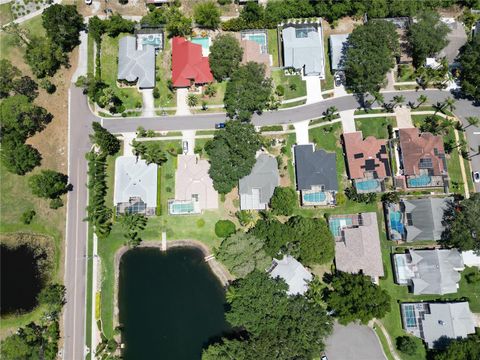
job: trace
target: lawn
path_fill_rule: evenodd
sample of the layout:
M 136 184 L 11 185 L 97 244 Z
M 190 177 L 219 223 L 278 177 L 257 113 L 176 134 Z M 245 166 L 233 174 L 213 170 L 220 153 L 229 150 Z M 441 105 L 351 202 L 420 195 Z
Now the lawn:
M 385 113 L 386 111 L 385 109 L 381 108 L 379 109 L 371 109 L 367 110 L 363 109 L 359 109 L 355 110 L 354 115 L 374 114 Z
M 279 66 L 279 62 L 278 41 L 278 34 L 277 29 L 268 29 L 268 53 L 273 56 L 272 57 L 273 67 L 277 67 Z
M 415 81 L 415 70 L 413 66 L 404 64 L 405 65 L 399 65 L 398 67 L 398 71 L 396 75 L 396 81 L 399 82 Z
M 364 118 L 355 120 L 355 125 L 357 130 L 362 132 L 364 137 L 370 136 L 374 136 L 378 139 L 388 139 L 388 124 L 395 128 L 397 125 L 395 117 L 374 117 L 372 118 Z
M 138 90 L 134 87 L 120 88 L 117 85 L 117 69 L 118 47 L 119 39 L 126 34 L 122 34 L 117 37 L 113 38 L 107 35 L 103 35 L 102 41 L 101 58 L 102 80 L 113 88 L 118 96 L 122 101 L 126 109 L 132 109 L 142 107 L 142 97 Z
M 274 83 L 274 87 L 280 85 L 284 87 L 284 99 L 286 100 L 306 96 L 306 81 L 302 80 L 300 75 L 295 75 L 287 76 L 284 74 L 284 70 L 281 69 L 272 71 L 272 78 Z M 293 89 L 290 87 L 292 86 L 296 87 Z
M 156 86 L 159 90 L 160 96 L 159 98 L 154 100 L 155 107 L 176 107 L 176 93 L 168 88 L 168 83 L 171 78 L 171 59 L 170 42 L 165 40 L 165 47 L 163 51 L 159 52 L 156 58 Z
M 8 23 L 13 20 L 13 17 L 11 11 L 11 3 L 9 2 L 10 3 L 1 4 L 0 7 L 0 26 L 2 26 Z
M 87 44 L 87 74 L 89 74 L 93 75 L 94 73 L 94 47 L 95 41 L 92 36 L 88 33 Z
M 330 58 L 328 48 L 328 37 L 324 37 L 324 47 L 325 69 L 325 80 L 321 80 L 321 87 L 322 91 L 334 89 L 334 80 L 330 65 Z
M 10 59 L 14 58 L 13 53 L 17 53 L 19 52 L 23 55 L 24 51 L 24 47 L 20 47 L 15 36 L 13 35 L 7 34 L 4 32 L 0 32 L 0 59 Z M 42 19 L 40 15 L 39 15 L 19 25 L 21 29 L 24 29 L 28 31 L 30 35 L 40 36 L 44 36 L 45 32 L 42 23 Z
M 222 81 L 224 82 L 215 82 L 215 83 L 211 85 L 216 89 L 216 93 L 215 96 L 211 97 L 205 96 L 200 96 L 199 99 L 199 107 L 202 103 L 202 101 L 205 101 L 207 105 L 222 105 L 224 100 L 225 90 L 226 92 L 227 81 Z

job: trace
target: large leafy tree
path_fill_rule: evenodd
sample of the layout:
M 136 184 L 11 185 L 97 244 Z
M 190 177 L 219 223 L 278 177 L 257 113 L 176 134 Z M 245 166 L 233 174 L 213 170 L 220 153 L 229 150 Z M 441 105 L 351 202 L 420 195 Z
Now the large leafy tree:
M 195 5 L 194 10 L 194 19 L 196 23 L 202 27 L 215 30 L 219 26 L 221 22 L 220 17 L 221 13 L 215 2 L 211 1 L 205 1 L 207 2 L 202 2 Z
M 30 145 L 18 140 L 14 138 L 4 138 L 2 141 L 2 150 L 0 154 L 2 165 L 10 172 L 20 175 L 24 175 L 32 170 L 37 166 L 40 165 L 42 157 L 38 150 Z
M 272 208 L 272 212 L 277 215 L 281 215 L 288 216 L 292 215 L 294 210 L 297 206 L 297 193 L 292 188 L 288 187 L 276 187 L 274 191 L 273 195 L 270 201 L 270 207 Z
M 145 215 L 136 213 L 138 214 L 126 214 L 120 217 L 119 221 L 125 231 L 124 236 L 128 245 L 134 247 L 138 246 L 142 240 L 140 236 L 139 232 L 144 230 L 147 224 L 148 219 Z
M 13 90 L 18 94 L 26 96 L 31 101 L 33 101 L 38 95 L 38 86 L 36 82 L 28 76 L 23 76 L 13 81 L 12 86 Z
M 61 47 L 63 51 L 69 52 L 75 48 L 80 43 L 79 36 L 80 31 L 84 29 L 83 17 L 78 13 L 75 5 L 65 5 L 55 4 L 45 9 L 42 14 L 42 24 L 46 31 L 47 35 L 53 42 Z
M 108 130 L 104 128 L 97 122 L 93 122 L 92 126 L 94 133 L 90 137 L 91 141 L 99 146 L 102 153 L 109 155 L 113 155 L 117 153 L 120 149 L 120 141 L 112 134 Z
M 43 170 L 38 174 L 32 175 L 29 179 L 28 183 L 31 190 L 33 194 L 39 197 L 43 198 L 52 199 L 56 199 L 67 192 L 71 188 L 68 184 L 68 176 L 64 174 L 51 170 Z
M 473 193 L 469 199 L 465 199 L 458 205 L 451 203 L 444 213 L 444 217 L 445 229 L 441 241 L 445 244 L 457 248 L 462 251 L 473 250 L 480 252 L 480 193 Z
M 135 28 L 135 22 L 128 19 L 124 18 L 119 14 L 113 14 L 106 22 L 106 31 L 110 37 L 115 37 L 122 33 L 133 33 Z
M 253 235 L 263 240 L 264 240 L 265 244 L 264 248 L 267 253 L 268 254 L 273 257 L 277 256 L 282 248 L 287 245 L 288 242 L 292 240 L 292 229 L 286 224 L 282 223 L 276 219 L 266 219 L 257 221 L 254 228 L 250 231 Z
M 244 277 L 256 269 L 264 272 L 271 264 L 272 258 L 263 250 L 264 242 L 251 234 L 244 233 L 240 231 L 223 240 L 217 251 L 217 258 L 226 265 L 229 270 L 235 275 L 239 277 Z
M 480 34 L 476 34 L 471 42 L 467 43 L 460 56 L 461 72 L 461 84 L 463 92 L 469 96 L 473 97 L 478 102 L 480 102 Z
M 447 346 L 444 350 L 433 353 L 433 360 L 478 360 L 480 357 L 480 336 L 474 335 L 465 339 L 461 339 L 451 340 Z
M 414 64 L 417 67 L 423 64 L 426 58 L 434 56 L 448 44 L 447 35 L 450 31 L 447 25 L 440 21 L 440 16 L 438 13 L 431 11 L 421 12 L 417 22 L 411 25 L 408 31 L 408 37 L 412 53 Z
M 394 66 L 394 56 L 398 51 L 399 47 L 398 36 L 394 25 L 388 22 L 384 21 L 375 20 L 354 29 L 349 38 L 349 46 L 346 53 L 345 67 L 345 71 L 347 86 L 356 93 L 361 94 L 378 92 L 385 80 L 386 73 Z
M 231 74 L 231 79 L 227 84 L 224 100 L 226 110 L 229 117 L 233 119 L 238 119 L 242 121 L 249 121 L 254 112 L 261 113 L 267 107 L 272 91 L 272 83 L 270 78 L 265 78 L 265 65 L 254 62 L 248 62 L 247 64 L 238 66 L 240 67 Z
M 171 7 L 167 13 L 167 22 L 166 29 L 169 37 L 180 36 L 186 36 L 191 34 L 192 28 L 192 19 L 187 17 L 183 15 L 179 9 L 175 7 Z
M 335 316 L 341 324 L 347 324 L 351 322 L 359 320 L 363 323 L 366 323 L 373 318 L 383 318 L 387 312 L 391 310 L 390 297 L 387 292 L 372 282 L 370 277 L 360 274 L 353 274 L 341 272 L 337 272 L 334 276 L 330 285 L 332 290 L 328 290 L 326 299 L 329 309 L 333 311 Z
M 334 240 L 332 235 L 325 220 L 321 218 L 309 218 L 298 216 L 296 216 L 289 219 L 287 225 L 291 228 L 292 240 L 293 243 L 298 242 L 298 256 L 303 263 L 309 265 L 326 263 L 332 260 L 334 256 Z
M 4 98 L 8 96 L 13 89 L 13 82 L 16 77 L 20 76 L 21 72 L 18 68 L 12 65 L 10 61 L 5 59 L 0 59 L 0 98 Z
M 25 54 L 25 60 L 29 65 L 34 75 L 40 78 L 48 76 L 53 76 L 60 66 L 68 64 L 68 58 L 62 48 L 50 39 L 43 37 L 32 37 L 31 41 L 28 43 Z
M 236 186 L 239 179 L 249 174 L 256 161 L 255 155 L 261 146 L 261 140 L 259 135 L 251 124 L 242 123 L 238 121 L 228 121 L 224 130 L 216 132 L 213 140 L 207 143 L 205 147 L 210 159 L 210 167 L 209 174 L 213 181 L 214 188 L 220 193 L 225 194 L 229 192 Z
M 242 59 L 243 51 L 237 39 L 230 34 L 224 34 L 216 37 L 210 49 L 209 61 L 211 70 L 216 80 L 220 81 L 231 76 L 231 75 L 239 66 Z

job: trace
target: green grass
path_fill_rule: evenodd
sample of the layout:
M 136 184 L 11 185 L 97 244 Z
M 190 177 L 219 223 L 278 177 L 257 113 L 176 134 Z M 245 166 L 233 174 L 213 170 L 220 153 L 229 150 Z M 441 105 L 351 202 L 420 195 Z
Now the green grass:
M 15 56 L 23 56 L 25 49 L 24 47 L 19 46 L 18 41 L 14 35 L 8 34 L 4 32 L 0 32 L 0 59 L 9 59 L 15 61 Z M 40 15 L 20 24 L 20 28 L 28 31 L 30 35 L 33 35 L 41 37 L 45 35 L 45 31 L 42 24 L 42 19 Z
M 411 65 L 399 65 L 399 70 L 396 77 L 396 81 L 399 82 L 415 81 L 415 70 L 413 66 Z
M 418 88 L 420 86 L 416 85 L 394 85 L 395 90 L 400 90 L 398 91 L 407 90 L 414 90 Z
M 321 80 L 321 87 L 322 91 L 334 89 L 334 80 L 332 72 L 331 73 L 330 58 L 328 48 L 328 36 L 324 36 L 324 47 L 325 69 L 325 80 Z
M 293 158 L 292 147 L 296 142 L 296 135 L 295 133 L 291 133 L 287 135 L 286 142 L 286 153 L 288 160 L 287 165 L 288 169 L 288 173 L 290 178 L 291 187 L 295 189 L 296 189 L 296 185 L 295 184 L 296 180 L 295 177 L 295 173 L 293 163 Z
M 119 88 L 116 81 L 117 77 L 117 70 L 118 66 L 117 62 L 118 54 L 118 47 L 119 39 L 126 34 L 122 34 L 117 37 L 113 38 L 106 35 L 103 36 L 102 41 L 101 58 L 102 80 L 113 88 L 118 97 L 121 99 L 126 109 L 132 109 L 136 108 L 138 104 L 142 105 L 142 96 L 135 87 Z
M 86 300 L 86 322 L 85 326 L 86 336 L 85 342 L 87 347 L 91 349 L 92 323 L 92 304 L 93 298 L 96 294 L 92 294 L 93 274 L 93 258 L 92 260 L 93 252 L 93 226 L 90 222 L 88 225 L 88 245 L 87 258 L 88 256 L 87 265 L 87 277 Z M 89 352 L 86 359 L 91 359 L 91 352 Z
M 380 109 L 371 109 L 367 111 L 364 109 L 359 109 L 355 110 L 354 115 L 374 114 L 385 113 L 386 111 L 386 110 L 382 108 Z
M 213 84 L 213 85 L 217 91 L 214 97 L 209 98 L 211 97 L 203 96 L 199 97 L 199 106 L 201 106 L 202 102 L 203 101 L 204 101 L 209 105 L 222 105 L 223 103 L 225 93 L 227 84 L 227 81 L 224 81 L 219 83 L 217 82 Z M 217 111 L 219 110 L 221 109 L 217 109 Z
M 92 36 L 88 33 L 87 52 L 87 74 L 94 74 L 94 65 L 95 67 L 94 60 L 94 47 L 95 41 Z
M 283 86 L 285 91 L 284 94 L 284 99 L 286 100 L 306 96 L 306 81 L 302 80 L 300 75 L 295 75 L 287 76 L 284 74 L 284 70 L 281 69 L 272 71 L 272 78 L 274 83 L 274 87 L 281 85 Z M 293 84 L 297 87 L 294 91 L 289 87 Z
M 370 136 L 374 136 L 378 139 L 388 139 L 388 131 L 387 126 L 390 125 L 395 128 L 397 124 L 395 117 L 374 117 L 372 118 L 368 118 L 356 119 L 355 122 L 356 128 L 358 131 L 362 131 L 364 137 Z
M 273 62 L 272 66 L 274 67 L 278 67 L 279 65 L 278 41 L 278 34 L 277 29 L 268 29 L 268 53 L 273 56 L 272 57 Z
M 296 101 L 284 104 L 281 104 L 279 108 L 289 108 L 297 106 L 304 105 L 306 102 L 306 100 L 298 100 L 300 101 Z
M 168 80 L 171 79 L 171 74 L 170 67 L 171 61 L 170 42 L 166 40 L 165 45 L 165 49 L 158 54 L 156 58 L 156 86 L 159 90 L 160 96 L 158 99 L 154 99 L 154 103 L 156 108 L 161 107 L 175 107 L 177 101 L 175 92 L 170 90 L 168 86 Z
M 11 11 L 11 7 L 12 3 L 10 1 L 9 3 L 3 4 L 0 5 L 0 26 L 2 26 L 12 21 L 13 20 L 13 16 Z
M 387 358 L 387 360 L 394 360 L 393 356 L 392 356 L 389 348 L 388 343 L 381 329 L 377 326 L 374 331 L 377 335 L 384 350 L 384 352 Z

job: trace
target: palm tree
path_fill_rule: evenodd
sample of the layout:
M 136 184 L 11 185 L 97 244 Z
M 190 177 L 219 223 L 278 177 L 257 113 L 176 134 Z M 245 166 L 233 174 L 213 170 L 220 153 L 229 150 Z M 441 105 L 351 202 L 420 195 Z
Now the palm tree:
M 428 97 L 427 96 L 422 94 L 423 95 L 421 95 L 417 98 L 418 104 L 416 108 L 420 107 L 422 105 L 428 101 Z
M 334 106 L 330 106 L 323 112 L 324 118 L 328 121 L 329 121 L 333 120 L 334 114 L 339 110 Z
M 435 109 L 435 115 L 438 112 L 443 112 L 444 109 L 446 105 L 444 104 L 446 103 L 438 102 L 435 104 L 431 106 Z
M 227 303 L 231 304 L 235 298 L 236 296 L 236 292 L 234 287 L 233 286 L 229 286 L 225 294 L 225 298 L 227 302 Z
M 393 97 L 393 101 L 395 105 L 399 105 L 404 103 L 405 101 L 405 97 L 402 95 L 397 95 Z
M 198 102 L 198 97 L 194 94 L 189 94 L 187 99 L 187 103 L 189 107 L 193 107 L 197 106 Z
M 449 97 L 445 99 L 443 103 L 444 105 L 443 109 L 448 108 L 450 112 L 453 112 L 456 108 L 456 106 L 454 105 L 456 101 L 451 97 Z
M 468 118 L 467 116 L 465 120 L 468 122 L 468 125 L 463 128 L 465 129 L 471 126 L 478 126 L 480 123 L 480 118 L 473 116 L 469 116 Z

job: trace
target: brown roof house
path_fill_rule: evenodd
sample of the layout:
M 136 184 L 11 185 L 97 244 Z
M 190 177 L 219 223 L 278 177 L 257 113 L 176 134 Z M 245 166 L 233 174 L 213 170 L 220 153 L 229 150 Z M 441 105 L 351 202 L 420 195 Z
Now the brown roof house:
M 270 70 L 271 63 L 270 56 L 267 51 L 266 43 L 267 39 L 266 33 L 263 31 L 258 31 L 258 34 L 251 31 L 239 33 L 235 34 L 241 45 L 243 52 L 242 64 L 246 64 L 248 62 L 253 62 L 260 63 L 265 65 L 265 71 L 266 77 L 269 77 L 271 73 L 271 68 Z M 265 38 L 265 42 L 256 41 L 251 39 L 257 39 Z
M 384 179 L 391 175 L 388 152 L 387 151 L 387 141 L 370 136 L 364 139 L 361 131 L 349 133 L 343 134 L 345 152 L 349 176 L 359 193 L 377 192 L 381 192 L 385 190 Z
M 448 177 L 448 173 L 442 136 L 436 136 L 428 132 L 422 134 L 418 128 L 399 129 L 400 151 L 400 161 L 407 187 L 413 188 L 436 187 L 442 187 L 446 185 Z
M 375 212 L 371 212 L 349 215 L 334 215 L 329 217 L 329 227 L 335 239 L 335 261 L 336 269 L 343 272 L 356 273 L 361 272 L 365 275 L 370 276 L 375 283 L 378 283 L 379 277 L 384 276 L 384 271 L 381 252 L 377 216 Z

